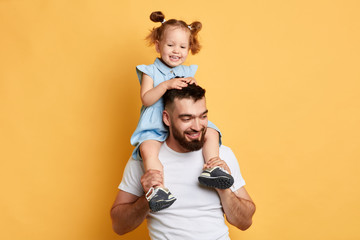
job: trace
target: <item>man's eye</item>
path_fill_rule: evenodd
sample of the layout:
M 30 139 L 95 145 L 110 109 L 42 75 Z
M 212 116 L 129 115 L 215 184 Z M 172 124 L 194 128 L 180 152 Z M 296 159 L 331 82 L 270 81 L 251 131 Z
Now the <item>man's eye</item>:
M 182 121 L 186 122 L 190 120 L 190 118 L 182 118 Z
M 207 115 L 204 115 L 200 118 L 205 119 L 207 118 Z

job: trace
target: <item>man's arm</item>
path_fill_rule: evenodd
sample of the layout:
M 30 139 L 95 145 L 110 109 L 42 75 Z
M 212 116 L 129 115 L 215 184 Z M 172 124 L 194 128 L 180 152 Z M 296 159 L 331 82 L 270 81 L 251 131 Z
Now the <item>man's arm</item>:
M 149 206 L 145 196 L 139 197 L 131 194 L 121 190 L 118 193 L 114 203 L 111 209 L 111 216 L 113 229 L 117 234 L 122 235 L 133 230 L 139 226 L 143 222 L 149 211 Z
M 224 212 L 229 223 L 233 225 L 242 230 L 248 229 L 252 224 L 252 216 L 254 215 L 256 208 L 251 198 L 244 187 L 240 187 L 237 191 L 233 192 L 229 189 L 216 189 L 220 197 Z M 231 172 L 226 162 L 219 158 L 220 157 L 216 157 L 209 160 L 204 166 L 205 169 L 207 167 L 211 168 L 216 166 L 220 166 L 226 170 L 231 174 Z
M 233 192 L 229 189 L 221 190 L 223 189 L 216 189 L 220 197 L 221 201 L 226 217 L 227 221 L 231 224 L 242 230 L 248 229 L 252 224 L 252 217 L 254 214 L 256 209 L 255 205 L 244 187 L 241 187 L 238 191 Z
M 145 195 L 139 197 L 130 193 L 120 190 L 111 209 L 111 216 L 113 229 L 117 234 L 122 235 L 137 228 L 144 220 L 149 212 L 150 211 L 148 202 L 145 197 Z M 161 172 L 156 170 L 148 170 L 141 178 L 141 182 L 143 189 L 147 192 L 152 186 L 156 185 L 163 184 L 163 177 Z

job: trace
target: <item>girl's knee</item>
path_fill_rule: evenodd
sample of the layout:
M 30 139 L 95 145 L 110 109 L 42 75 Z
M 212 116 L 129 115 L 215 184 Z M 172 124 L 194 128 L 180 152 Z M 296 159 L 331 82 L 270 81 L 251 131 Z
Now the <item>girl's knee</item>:
M 144 152 L 151 151 L 155 151 L 153 150 L 157 151 L 159 150 L 161 146 L 161 142 L 159 142 L 155 140 L 149 140 L 145 141 L 141 143 L 139 148 L 141 153 L 143 150 Z

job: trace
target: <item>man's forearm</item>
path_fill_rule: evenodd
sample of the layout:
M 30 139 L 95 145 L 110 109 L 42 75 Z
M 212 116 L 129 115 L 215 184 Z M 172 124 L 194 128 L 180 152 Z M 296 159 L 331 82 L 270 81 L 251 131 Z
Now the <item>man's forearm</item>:
M 113 229 L 117 234 L 122 235 L 133 230 L 137 227 L 142 223 L 149 212 L 149 208 L 148 203 L 144 196 L 142 196 L 132 203 L 115 205 L 111 210 L 111 214 Z
M 230 189 L 222 190 L 217 189 L 219 194 L 226 217 L 229 223 L 233 225 L 242 230 L 245 230 L 251 226 L 252 222 L 252 217 L 254 214 L 256 209 L 255 205 L 252 201 L 245 199 L 237 197 Z

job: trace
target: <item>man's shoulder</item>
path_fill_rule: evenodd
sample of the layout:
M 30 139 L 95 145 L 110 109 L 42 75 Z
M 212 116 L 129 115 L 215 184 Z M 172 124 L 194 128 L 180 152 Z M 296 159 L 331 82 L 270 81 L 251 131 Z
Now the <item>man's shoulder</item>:
M 221 145 L 219 149 L 220 152 L 222 153 L 233 154 L 233 152 L 230 147 L 223 145 Z
M 118 188 L 123 191 L 130 193 L 136 196 L 141 196 L 143 195 L 143 191 L 142 186 L 140 181 L 141 177 L 144 173 L 144 170 L 142 161 L 133 159 L 131 156 L 128 161 L 124 170 L 122 180 Z
M 222 159 L 228 163 L 233 162 L 237 162 L 237 159 L 231 148 L 223 145 L 221 145 L 219 149 L 219 154 L 221 159 Z
M 137 169 L 142 170 L 144 169 L 143 162 L 144 161 L 134 159 L 133 157 L 130 157 L 126 165 L 125 169 L 128 170 L 132 170 Z

